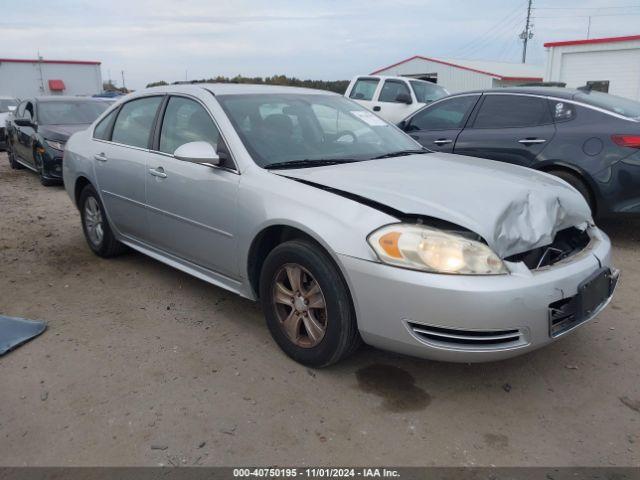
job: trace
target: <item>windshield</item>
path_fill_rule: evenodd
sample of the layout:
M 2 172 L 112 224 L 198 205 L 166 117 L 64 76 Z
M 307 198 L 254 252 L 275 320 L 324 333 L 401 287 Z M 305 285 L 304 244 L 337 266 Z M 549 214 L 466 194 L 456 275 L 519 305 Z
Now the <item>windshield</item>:
M 43 101 L 38 104 L 38 120 L 40 124 L 47 125 L 91 124 L 97 117 L 109 107 L 109 103 L 104 101 L 94 100 L 81 100 L 75 101 Z
M 441 87 L 429 82 L 419 81 L 414 80 L 410 82 L 418 102 L 423 103 L 429 103 L 444 97 L 448 95 L 448 91 Z
M 335 95 L 301 94 L 254 94 L 250 95 L 220 95 L 216 96 L 255 162 L 263 167 L 278 163 L 303 160 L 317 160 L 354 161 L 370 159 L 400 151 L 421 149 L 420 145 L 400 131 L 361 106 L 341 96 Z
M 600 92 L 592 91 L 588 93 L 577 93 L 574 100 L 580 101 L 593 106 L 598 107 L 617 114 L 636 119 L 640 118 L 640 102 Z
M 13 107 L 17 106 L 17 101 L 12 99 L 0 99 L 0 113 L 6 113 L 10 111 L 8 107 Z

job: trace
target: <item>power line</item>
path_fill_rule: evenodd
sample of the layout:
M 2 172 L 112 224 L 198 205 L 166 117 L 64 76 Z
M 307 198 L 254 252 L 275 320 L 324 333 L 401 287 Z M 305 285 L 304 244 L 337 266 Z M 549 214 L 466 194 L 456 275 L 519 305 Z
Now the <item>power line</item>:
M 534 7 L 533 10 L 600 10 L 609 9 L 636 8 L 640 8 L 640 5 L 622 5 L 620 6 L 593 7 Z

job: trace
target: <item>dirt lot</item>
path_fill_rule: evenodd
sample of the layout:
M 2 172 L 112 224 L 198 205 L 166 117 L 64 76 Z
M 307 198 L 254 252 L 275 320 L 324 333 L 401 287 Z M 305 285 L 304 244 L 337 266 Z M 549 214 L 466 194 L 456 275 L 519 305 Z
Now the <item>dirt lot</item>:
M 343 364 L 316 372 L 289 361 L 274 345 L 256 305 L 134 252 L 110 261 L 95 257 L 84 243 L 78 215 L 61 187 L 42 187 L 32 172 L 10 170 L 5 155 L 0 155 L 0 314 L 47 320 L 49 329 L 41 336 L 0 359 L 0 465 L 238 465 L 257 464 L 302 465 L 335 464 L 452 465 L 640 465 L 640 294 L 640 220 L 603 224 L 615 243 L 615 263 L 624 270 L 615 303 L 596 321 L 548 348 L 510 361 L 478 365 L 459 365 L 424 361 L 365 348 Z

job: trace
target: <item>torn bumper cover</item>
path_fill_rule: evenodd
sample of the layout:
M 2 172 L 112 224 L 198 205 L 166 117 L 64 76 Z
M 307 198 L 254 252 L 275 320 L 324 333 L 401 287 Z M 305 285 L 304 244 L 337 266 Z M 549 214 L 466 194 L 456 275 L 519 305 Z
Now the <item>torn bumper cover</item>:
M 429 359 L 457 362 L 485 362 L 508 358 L 542 347 L 595 317 L 611 301 L 619 273 L 611 266 L 609 238 L 595 227 L 588 231 L 593 237 L 588 247 L 568 261 L 535 271 L 525 271 L 508 275 L 478 276 L 441 275 L 403 269 L 347 256 L 339 256 L 346 270 L 356 310 L 360 332 L 365 342 L 377 347 Z M 595 278 L 599 280 L 590 288 L 586 282 Z

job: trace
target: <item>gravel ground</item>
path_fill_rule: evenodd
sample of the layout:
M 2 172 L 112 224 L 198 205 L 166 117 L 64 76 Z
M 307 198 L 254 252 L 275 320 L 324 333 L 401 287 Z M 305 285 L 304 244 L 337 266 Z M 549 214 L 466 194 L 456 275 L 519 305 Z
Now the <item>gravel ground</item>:
M 0 359 L 0 465 L 312 465 L 599 465 L 640 466 L 640 324 L 638 320 L 640 273 L 640 221 L 620 221 L 602 225 L 613 239 L 615 263 L 624 271 L 615 301 L 597 320 L 548 348 L 508 361 L 476 365 L 446 364 L 399 356 L 365 347 L 350 359 L 330 369 L 313 371 L 292 362 L 276 348 L 256 305 L 134 252 L 109 261 L 95 257 L 84 243 L 78 214 L 61 187 L 42 187 L 32 172 L 10 170 L 5 154 L 0 155 L 0 314 L 47 320 L 47 332 Z

